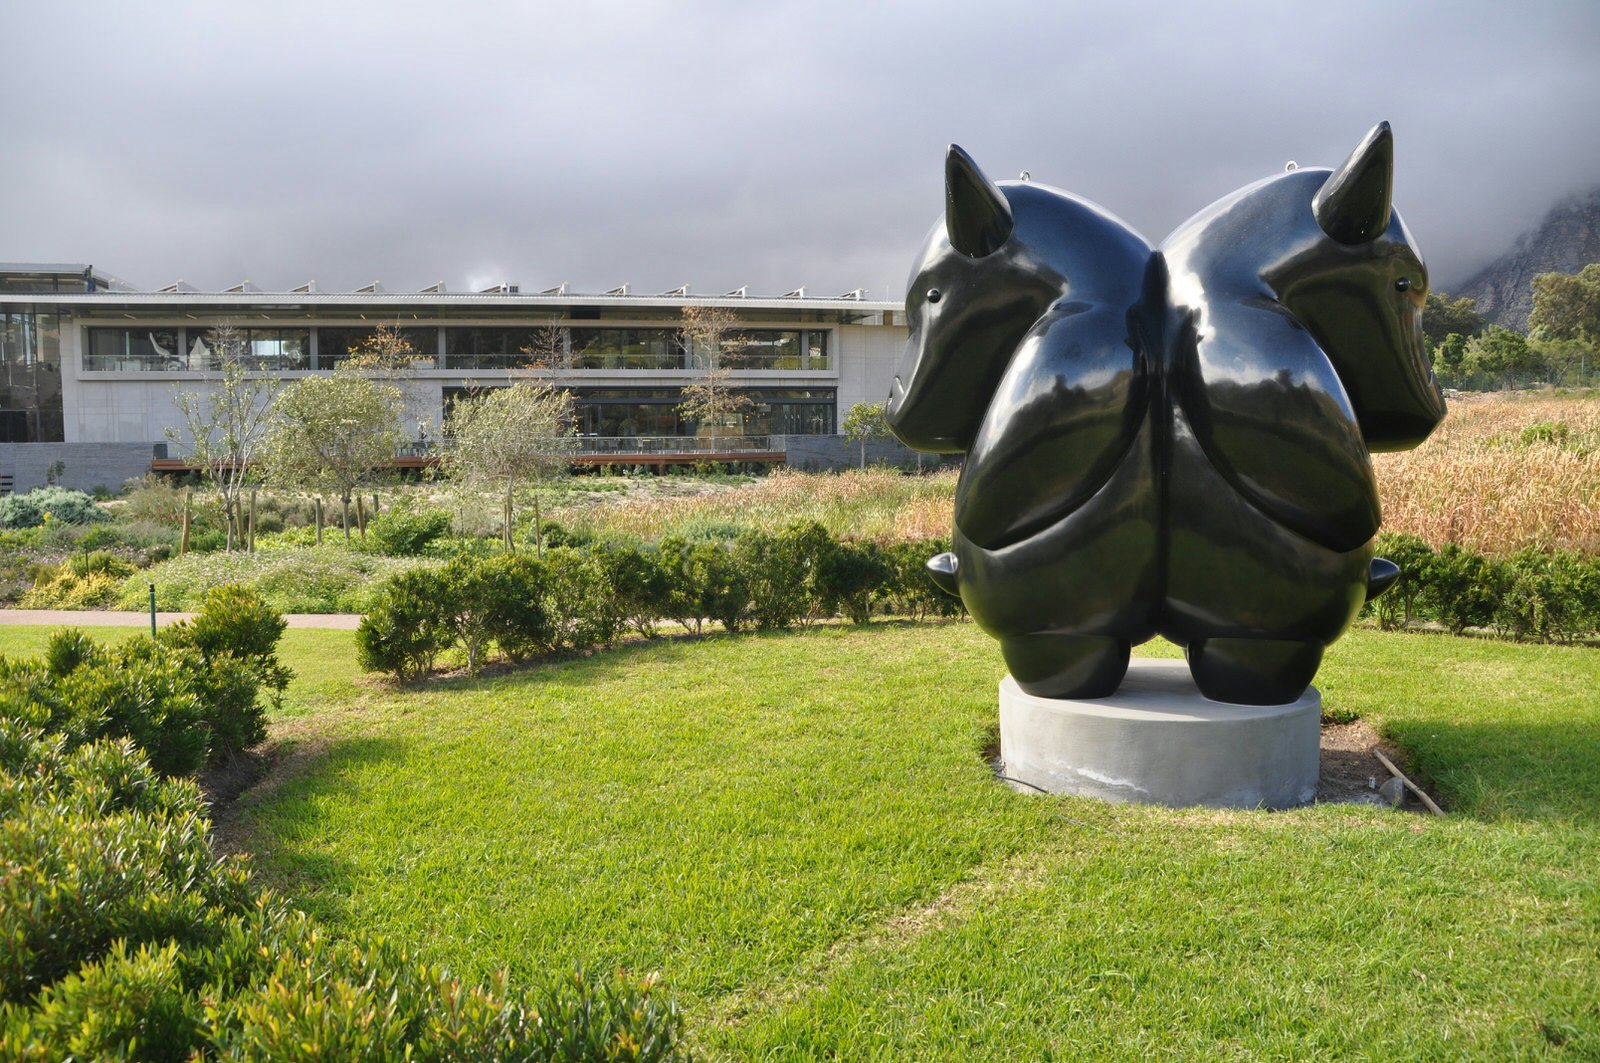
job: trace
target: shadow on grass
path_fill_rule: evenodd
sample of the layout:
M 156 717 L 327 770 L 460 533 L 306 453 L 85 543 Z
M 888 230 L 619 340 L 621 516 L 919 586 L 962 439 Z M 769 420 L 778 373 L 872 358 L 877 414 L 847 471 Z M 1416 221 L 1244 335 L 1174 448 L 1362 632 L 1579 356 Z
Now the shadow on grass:
M 1505 718 L 1493 721 L 1461 721 L 1442 716 L 1387 720 L 1385 731 L 1405 751 L 1411 766 L 1438 791 L 1452 810 L 1482 819 L 1513 818 L 1600 824 L 1600 719 L 1583 718 L 1552 723 Z
M 532 658 L 516 664 L 495 660 L 474 675 L 462 670 L 433 676 L 411 684 L 387 683 L 387 689 L 399 694 L 493 690 L 508 684 L 521 685 L 560 681 L 564 685 L 602 682 L 633 667 L 642 657 L 686 652 L 695 647 L 708 647 L 802 637 L 812 632 L 864 633 L 897 631 L 966 622 L 957 618 L 941 618 L 921 621 L 904 618 L 879 618 L 866 625 L 832 622 L 780 631 L 746 630 L 732 633 L 719 629 L 698 633 L 670 631 L 649 639 L 634 634 L 613 646 L 580 653 L 568 653 Z
M 363 801 L 363 779 L 374 767 L 402 759 L 408 743 L 398 739 L 368 736 L 331 737 L 319 736 L 296 741 L 284 749 L 264 778 L 223 812 L 216 825 L 221 849 L 251 853 L 256 876 L 263 884 L 291 898 L 295 904 L 320 919 L 337 918 L 360 877 L 357 865 L 301 841 L 324 836 L 322 810 L 332 804 Z

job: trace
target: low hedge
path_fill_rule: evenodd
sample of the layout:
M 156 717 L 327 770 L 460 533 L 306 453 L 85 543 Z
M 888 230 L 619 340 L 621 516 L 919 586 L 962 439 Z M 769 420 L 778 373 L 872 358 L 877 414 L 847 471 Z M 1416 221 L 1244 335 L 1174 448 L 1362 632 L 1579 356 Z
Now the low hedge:
M 515 661 L 536 653 L 573 652 L 610 644 L 626 629 L 654 638 L 661 622 L 671 621 L 697 634 L 713 621 L 732 633 L 746 629 L 781 630 L 839 615 L 864 624 L 875 611 L 915 616 L 960 614 L 961 602 L 936 590 L 923 569 L 928 557 L 942 549 L 941 543 L 916 542 L 891 545 L 835 540 L 816 522 L 803 522 L 776 533 L 749 530 L 735 538 L 693 541 L 668 536 L 653 546 L 608 541 L 583 549 L 561 545 L 537 558 L 525 553 L 458 557 L 437 570 L 416 570 L 389 578 L 379 589 L 356 635 L 361 666 L 412 681 L 427 674 L 443 651 L 459 645 L 473 670 L 496 648 Z
M 1569 643 L 1600 632 L 1600 560 L 1566 552 L 1547 553 L 1529 549 L 1504 557 L 1488 557 L 1451 543 L 1437 551 L 1415 535 L 1384 532 L 1377 541 L 1377 554 L 1397 563 L 1402 574 L 1388 593 L 1367 605 L 1364 613 L 1387 629 L 1423 622 L 1437 622 L 1456 635 L 1470 628 L 1487 629 L 1504 638 Z

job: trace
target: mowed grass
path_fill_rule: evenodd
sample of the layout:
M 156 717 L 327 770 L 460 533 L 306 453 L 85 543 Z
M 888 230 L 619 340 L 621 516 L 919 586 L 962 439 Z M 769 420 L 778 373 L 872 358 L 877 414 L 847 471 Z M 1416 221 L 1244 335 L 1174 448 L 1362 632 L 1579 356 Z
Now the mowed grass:
M 1274 814 L 1143 808 L 1010 793 L 984 764 L 1002 666 L 993 643 L 969 623 L 827 627 L 802 633 L 655 643 L 515 673 L 400 690 L 355 678 L 349 632 L 290 631 L 283 652 L 299 673 L 279 730 L 323 752 L 243 806 L 241 826 L 262 874 L 340 931 L 371 929 L 397 938 L 470 978 L 504 966 L 520 982 L 571 963 L 659 971 L 687 1010 L 693 1039 L 708 1058 L 993 1059 L 1185 1057 L 1593 1058 L 1600 1053 L 1600 660 L 1594 650 L 1357 631 L 1335 646 L 1318 680 L 1331 709 L 1361 713 L 1395 738 L 1453 811 L 1446 820 L 1345 805 Z M 17 652 L 19 629 L 0 629 L 0 652 Z

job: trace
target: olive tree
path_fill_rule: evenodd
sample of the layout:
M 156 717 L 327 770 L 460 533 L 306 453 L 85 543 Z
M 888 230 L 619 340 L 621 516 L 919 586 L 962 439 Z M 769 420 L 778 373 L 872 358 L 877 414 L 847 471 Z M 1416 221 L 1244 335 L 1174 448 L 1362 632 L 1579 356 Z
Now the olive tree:
M 440 456 L 439 473 L 463 488 L 503 493 L 502 533 L 505 549 L 514 550 L 514 499 L 519 484 L 533 487 L 535 547 L 542 554 L 538 489 L 542 483 L 567 473 L 577 442 L 573 420 L 573 400 L 569 391 L 544 379 L 532 378 L 501 387 L 493 387 L 456 401 L 445 420 L 447 443 Z
M 886 415 L 886 404 L 882 402 L 870 403 L 856 403 L 848 412 L 841 426 L 846 439 L 860 444 L 860 467 L 864 469 L 866 458 L 866 446 L 869 441 L 887 439 L 891 437 Z
M 198 471 L 217 488 L 221 499 L 229 551 L 241 544 L 240 505 L 243 492 L 256 471 L 254 467 L 270 427 L 279 381 L 250 365 L 244 333 L 228 322 L 207 331 L 207 341 L 218 375 L 202 390 L 180 389 L 174 397 L 182 426 L 167 429 L 168 438 L 187 453 Z
M 708 431 L 713 452 L 717 449 L 717 441 L 727 423 L 752 405 L 749 397 L 736 389 L 732 369 L 730 348 L 737 348 L 741 340 L 736 316 L 725 308 L 700 305 L 684 306 L 680 326 L 690 358 L 701 370 L 697 378 L 683 388 L 681 400 L 677 407 L 679 413 Z
M 283 390 L 272 405 L 273 424 L 261 457 L 271 481 L 285 486 L 336 493 L 341 502 L 345 537 L 350 538 L 349 508 L 352 495 L 371 477 L 374 471 L 392 460 L 406 439 L 400 422 L 405 403 L 398 387 L 357 372 L 341 370 L 330 375 L 305 377 Z

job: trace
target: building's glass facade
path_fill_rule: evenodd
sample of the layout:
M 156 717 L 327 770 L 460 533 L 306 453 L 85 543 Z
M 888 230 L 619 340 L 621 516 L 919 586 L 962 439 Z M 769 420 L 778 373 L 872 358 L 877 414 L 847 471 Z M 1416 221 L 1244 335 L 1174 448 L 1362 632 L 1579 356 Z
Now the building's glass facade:
M 499 371 L 535 366 L 591 370 L 676 371 L 705 368 L 705 351 L 689 354 L 680 329 L 549 325 L 534 327 L 443 327 L 443 364 L 439 366 L 440 328 L 408 327 L 394 330 L 410 343 L 422 368 Z M 209 327 L 143 326 L 95 327 L 86 328 L 82 369 L 92 372 L 204 372 L 219 368 Z M 321 326 L 313 328 L 235 328 L 252 368 L 275 371 L 331 370 L 375 334 L 370 327 Z M 748 329 L 725 338 L 719 364 L 733 369 L 799 371 L 830 370 L 829 329 Z
M 0 310 L 0 442 L 60 442 L 64 440 L 64 424 L 58 315 L 52 312 L 36 312 L 32 310 Z
M 580 387 L 572 389 L 579 436 L 609 438 L 695 436 L 701 427 L 677 410 L 684 397 L 681 389 L 674 387 Z M 734 435 L 806 435 L 833 434 L 836 421 L 836 391 L 832 388 L 781 389 L 740 387 L 736 390 L 750 401 L 748 407 L 723 429 Z M 483 389 L 472 387 L 445 387 L 444 406 L 446 415 L 456 401 Z

